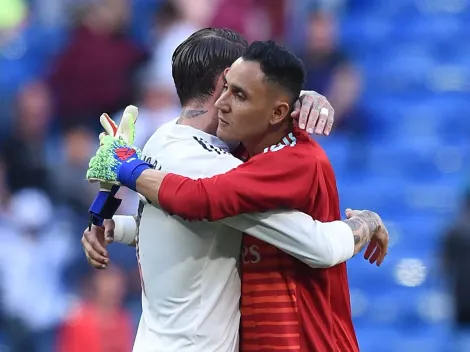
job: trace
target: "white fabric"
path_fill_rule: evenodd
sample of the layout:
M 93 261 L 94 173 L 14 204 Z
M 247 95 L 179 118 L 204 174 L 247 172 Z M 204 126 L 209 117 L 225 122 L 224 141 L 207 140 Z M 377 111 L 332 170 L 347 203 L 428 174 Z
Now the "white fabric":
M 134 216 L 116 215 L 112 218 L 115 222 L 114 242 L 129 245 L 133 244 L 135 242 L 137 234 L 137 225 Z
M 271 243 L 313 266 L 330 266 L 350 258 L 354 248 L 352 232 L 347 225 L 337 222 L 326 224 L 315 222 L 307 215 L 297 212 L 274 212 L 263 214 L 246 214 L 215 223 L 203 222 L 187 222 L 176 216 L 172 216 L 144 200 L 144 207 L 138 233 L 138 255 L 143 281 L 143 292 L 142 299 L 143 311 L 134 347 L 134 352 L 171 352 L 238 351 L 240 280 L 238 265 L 242 234 L 238 229 Z M 227 153 L 228 147 L 215 137 L 188 126 L 176 125 L 176 120 L 162 126 L 150 139 L 143 150 L 144 159 L 157 168 L 194 178 L 208 177 L 228 171 L 240 164 L 239 160 Z M 208 149 L 199 144 L 204 143 Z
M 276 211 L 271 212 L 246 214 L 221 220 L 221 222 L 279 248 L 310 266 L 315 268 L 330 267 L 350 259 L 354 253 L 354 240 L 351 228 L 345 222 L 337 221 L 326 223 L 315 221 L 308 215 L 297 211 L 284 212 Z

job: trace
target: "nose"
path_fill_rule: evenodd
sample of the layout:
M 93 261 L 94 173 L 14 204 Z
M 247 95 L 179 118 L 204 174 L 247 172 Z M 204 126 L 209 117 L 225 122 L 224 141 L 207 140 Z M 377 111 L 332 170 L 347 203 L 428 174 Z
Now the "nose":
M 228 91 L 224 92 L 222 94 L 215 103 L 215 107 L 221 111 L 225 113 L 229 112 L 230 110 L 230 106 L 228 102 Z

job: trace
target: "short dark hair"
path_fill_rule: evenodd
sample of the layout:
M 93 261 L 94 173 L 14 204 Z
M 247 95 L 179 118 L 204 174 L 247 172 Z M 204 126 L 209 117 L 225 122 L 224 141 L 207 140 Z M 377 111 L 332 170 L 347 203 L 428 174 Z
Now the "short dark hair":
M 278 45 L 273 40 L 267 41 L 256 41 L 251 44 L 242 56 L 242 60 L 258 62 L 262 71 L 268 81 L 278 85 L 290 95 L 291 101 L 291 106 L 295 102 L 300 94 L 306 78 L 306 72 L 302 61 L 282 45 Z
M 181 104 L 184 105 L 193 100 L 204 101 L 214 93 L 216 81 L 217 77 L 228 67 L 243 54 L 249 44 L 244 37 L 239 33 L 229 29 L 217 28 L 204 28 L 194 33 L 176 48 L 172 58 L 172 73 L 177 93 Z

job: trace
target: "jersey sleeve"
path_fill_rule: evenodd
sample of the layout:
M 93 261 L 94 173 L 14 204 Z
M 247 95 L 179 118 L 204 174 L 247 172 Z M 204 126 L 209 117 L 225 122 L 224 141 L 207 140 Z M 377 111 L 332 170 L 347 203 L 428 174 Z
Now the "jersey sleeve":
M 225 224 L 272 245 L 314 268 L 334 266 L 351 258 L 354 254 L 354 237 L 351 228 L 345 223 L 341 221 L 336 221 L 325 223 L 313 220 L 309 215 L 296 211 L 283 212 L 275 211 L 273 212 L 245 214 L 220 220 Z
M 279 151 L 257 155 L 247 162 L 228 172 L 213 177 L 194 180 L 174 174 L 169 174 L 164 177 L 159 192 L 159 201 L 162 208 L 172 214 L 176 214 L 187 220 L 205 220 L 214 221 L 244 213 L 261 212 L 277 209 L 297 209 L 304 199 L 306 194 L 316 194 L 318 186 L 316 166 L 310 155 L 299 152 L 293 151 L 294 147 L 286 147 Z

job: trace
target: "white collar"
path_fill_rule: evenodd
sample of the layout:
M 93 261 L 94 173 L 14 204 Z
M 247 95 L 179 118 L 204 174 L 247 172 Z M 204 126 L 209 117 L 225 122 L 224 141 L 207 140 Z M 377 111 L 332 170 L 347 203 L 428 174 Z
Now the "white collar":
M 171 122 L 173 124 L 172 129 L 178 131 L 178 135 L 182 134 L 194 137 L 199 137 L 205 141 L 209 144 L 219 148 L 228 152 L 232 149 L 229 145 L 221 140 L 215 136 L 207 133 L 201 130 L 195 128 L 191 126 L 178 124 L 177 125 L 178 117 Z

